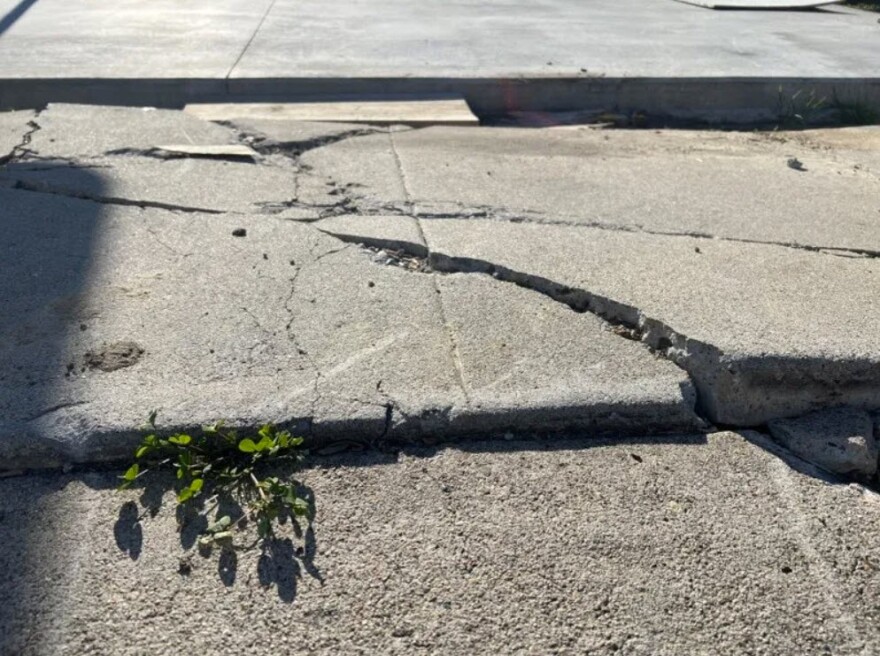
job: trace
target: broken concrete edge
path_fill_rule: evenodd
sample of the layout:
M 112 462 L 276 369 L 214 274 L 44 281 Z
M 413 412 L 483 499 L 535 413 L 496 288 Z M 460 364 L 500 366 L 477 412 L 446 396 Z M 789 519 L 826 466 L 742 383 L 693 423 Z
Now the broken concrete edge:
M 880 78 L 779 77 L 775 78 L 714 77 L 686 78 L 606 77 L 601 73 L 566 76 L 425 77 L 301 78 L 186 78 L 182 79 L 140 78 L 8 78 L 0 80 L 0 110 L 43 108 L 52 102 L 126 106 L 145 106 L 180 109 L 191 103 L 230 103 L 327 102 L 377 99 L 390 100 L 416 100 L 453 94 L 463 97 L 475 115 L 482 121 L 502 118 L 516 112 L 612 111 L 623 114 L 644 113 L 654 118 L 752 126 L 779 120 L 786 112 L 785 106 L 798 97 L 861 103 L 880 108 Z
M 454 256 L 431 250 L 424 245 L 403 240 L 348 234 L 326 227 L 322 228 L 323 232 L 364 247 L 401 252 L 410 258 L 423 259 L 427 264 L 413 271 L 431 271 L 443 273 L 478 273 L 540 293 L 578 313 L 590 312 L 618 329 L 614 332 L 641 341 L 656 354 L 673 362 L 687 373 L 697 393 L 695 411 L 708 421 L 719 425 L 744 428 L 762 426 L 772 419 L 797 416 L 822 408 L 849 405 L 868 411 L 880 409 L 880 358 L 824 359 L 812 357 L 730 357 L 712 344 L 691 338 L 658 320 L 647 316 L 638 308 L 582 289 L 575 288 L 540 276 L 510 269 L 485 260 Z
M 31 140 L 34 133 L 38 131 L 41 127 L 35 122 L 41 111 L 32 111 L 29 119 L 22 126 L 22 137 L 18 144 L 14 145 L 10 151 L 5 153 L 0 153 L 0 166 L 4 166 L 20 157 L 22 153 L 27 151 L 27 147 Z
M 370 446 L 397 447 L 451 443 L 469 439 L 532 438 L 536 436 L 578 435 L 593 438 L 648 436 L 705 433 L 712 428 L 693 413 L 688 405 L 689 390 L 682 390 L 686 403 L 637 403 L 537 404 L 525 407 L 459 407 L 441 406 L 425 408 L 415 415 L 402 412 L 391 402 L 385 404 L 384 417 L 328 417 L 317 420 L 313 417 L 291 417 L 270 423 L 304 438 L 306 449 L 319 449 L 341 441 Z M 161 415 L 155 432 L 141 425 L 97 427 L 83 426 L 79 439 L 64 442 L 46 437 L 27 422 L 0 423 L 0 470 L 47 469 L 86 464 L 120 464 L 131 459 L 142 438 L 151 432 L 164 437 L 177 433 L 198 434 L 203 424 L 161 425 Z M 224 425 L 239 431 L 257 431 L 264 422 L 256 424 L 229 418 Z

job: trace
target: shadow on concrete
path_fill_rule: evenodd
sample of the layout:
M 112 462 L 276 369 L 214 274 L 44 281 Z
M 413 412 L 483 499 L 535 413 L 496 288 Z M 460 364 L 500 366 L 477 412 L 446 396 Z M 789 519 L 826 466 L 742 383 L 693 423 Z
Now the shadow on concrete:
M 82 338 L 84 321 L 76 314 L 89 292 L 89 281 L 96 265 L 96 248 L 102 229 L 104 207 L 97 203 L 7 187 L 17 171 L 29 167 L 51 168 L 69 166 L 66 162 L 40 161 L 20 162 L 14 159 L 0 168 L 5 185 L 0 185 L 0 359 L 0 437 L 22 453 L 38 459 L 52 456 L 55 447 L 41 440 L 38 419 L 70 401 L 67 376 L 71 343 Z M 45 580 L 46 595 L 24 588 L 24 576 L 13 576 L 3 588 L 0 610 L 0 653 L 17 653 L 16 645 L 31 644 L 40 640 L 34 618 L 54 611 L 43 607 L 54 582 Z M 12 558 L 12 562 L 0 561 L 0 569 L 9 573 L 35 571 L 51 554 L 36 542 L 21 546 L 3 543 L 0 554 Z M 40 512 L 27 510 L 40 501 L 35 497 L 20 513 L 3 521 L 15 522 L 14 531 L 0 529 L 0 542 L 40 532 L 41 527 L 28 524 L 40 521 Z M 121 529 L 116 533 L 117 541 L 133 559 L 141 550 L 136 534 Z M 101 189 L 104 185 L 98 171 L 78 168 L 77 175 L 87 178 L 90 186 Z M 0 32 L 7 28 L 33 2 L 23 2 L 0 22 Z M 44 495 L 55 490 L 54 484 L 40 487 Z M 131 508 L 126 508 L 122 518 L 131 523 Z M 66 477 L 57 477 L 58 486 L 63 487 Z
M 0 36 L 11 28 L 26 12 L 29 8 L 37 2 L 37 0 L 19 0 L 21 1 L 0 19 Z
M 307 486 L 301 484 L 299 493 L 309 504 L 311 511 L 306 518 L 298 518 L 289 513 L 278 516 L 278 532 L 277 537 L 240 544 L 241 536 L 229 543 L 204 544 L 199 540 L 208 533 L 210 525 L 225 516 L 231 518 L 232 524 L 246 530 L 250 522 L 247 512 L 238 499 L 226 491 L 205 500 L 202 496 L 195 502 L 175 507 L 176 522 L 179 528 L 179 540 L 182 556 L 194 550 L 205 560 L 215 559 L 219 581 L 226 587 L 233 587 L 238 579 L 239 557 L 254 552 L 259 552 L 256 569 L 260 585 L 265 589 L 275 588 L 280 601 L 293 604 L 297 595 L 298 581 L 305 575 L 323 583 L 324 578 L 316 562 L 318 547 L 313 521 L 317 509 L 314 492 Z M 163 472 L 147 478 L 140 490 L 139 506 L 133 500 L 122 504 L 113 530 L 117 548 L 136 561 L 144 549 L 152 548 L 144 543 L 141 522 L 144 518 L 157 516 L 171 491 L 177 492 L 176 478 L 171 473 Z M 113 490 L 120 481 L 115 474 L 105 473 L 100 478 L 100 485 L 92 476 L 85 476 L 81 479 L 92 488 Z M 181 564 L 180 575 L 189 575 L 189 570 L 185 564 Z M 283 476 L 284 472 L 278 471 L 276 475 Z

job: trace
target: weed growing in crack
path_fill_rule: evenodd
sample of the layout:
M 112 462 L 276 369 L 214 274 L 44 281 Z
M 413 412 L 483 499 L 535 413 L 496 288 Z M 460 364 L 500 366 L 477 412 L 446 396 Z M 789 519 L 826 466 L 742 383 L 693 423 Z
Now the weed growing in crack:
M 156 411 L 148 419 L 150 431 L 135 451 L 135 461 L 121 477 L 120 489 L 127 489 L 147 475 L 164 471 L 174 472 L 176 479 L 175 488 L 180 520 L 179 527 L 182 533 L 187 519 L 199 519 L 204 527 L 198 539 L 199 548 L 209 551 L 214 545 L 226 550 L 264 545 L 277 537 L 277 526 L 289 519 L 297 536 L 303 535 L 300 519 L 310 525 L 314 515 L 314 500 L 299 481 L 273 475 L 284 465 L 298 467 L 306 454 L 301 447 L 303 439 L 268 424 L 260 428 L 255 435 L 239 436 L 237 431 L 224 428 L 222 423 L 204 427 L 198 436 L 180 433 L 163 438 L 155 433 Z M 250 520 L 256 524 L 257 541 L 250 545 L 240 545 L 235 542 L 236 535 Z M 213 520 L 208 521 L 213 511 Z

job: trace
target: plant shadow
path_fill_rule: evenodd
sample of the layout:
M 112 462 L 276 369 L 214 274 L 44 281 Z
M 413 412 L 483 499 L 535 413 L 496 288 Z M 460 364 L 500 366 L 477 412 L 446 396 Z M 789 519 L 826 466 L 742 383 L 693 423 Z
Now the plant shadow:
M 311 487 L 300 484 L 299 495 L 308 502 L 309 512 L 306 517 L 295 517 L 287 511 L 277 518 L 278 529 L 275 534 L 265 538 L 256 537 L 247 511 L 240 500 L 225 492 L 206 499 L 199 497 L 185 504 L 176 504 L 175 511 L 179 542 L 184 553 L 181 559 L 180 574 L 186 576 L 192 571 L 187 561 L 193 552 L 205 560 L 216 559 L 218 580 L 226 587 L 233 587 L 238 580 L 239 562 L 245 554 L 259 551 L 256 568 L 259 584 L 266 590 L 274 587 L 280 600 L 292 604 L 296 599 L 299 580 L 306 575 L 323 585 L 324 578 L 317 564 L 318 544 L 313 523 L 316 511 L 315 496 Z M 176 494 L 176 478 L 169 473 L 161 472 L 151 477 L 140 486 L 138 501 L 129 500 L 121 506 L 114 528 L 116 546 L 133 560 L 140 558 L 144 543 L 142 521 L 159 515 L 170 493 Z M 224 517 L 238 528 L 236 540 L 212 541 L 210 537 L 214 526 Z M 242 544 L 250 537 L 254 538 L 250 543 Z

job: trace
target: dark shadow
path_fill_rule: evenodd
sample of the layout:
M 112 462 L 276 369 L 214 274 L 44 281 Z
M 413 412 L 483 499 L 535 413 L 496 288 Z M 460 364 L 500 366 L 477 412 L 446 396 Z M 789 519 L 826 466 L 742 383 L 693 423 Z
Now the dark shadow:
M 260 553 L 257 573 L 261 586 L 267 589 L 274 587 L 281 600 L 290 603 L 295 600 L 298 580 L 304 573 L 323 584 L 324 578 L 316 562 L 318 544 L 313 524 L 316 510 L 315 494 L 310 487 L 301 484 L 297 494 L 308 502 L 310 511 L 307 517 L 296 517 L 288 512 L 282 513 L 276 520 L 276 536 L 263 540 L 256 540 L 256 531 L 246 515 L 246 507 L 229 493 L 214 495 L 210 492 L 184 505 L 176 505 L 174 515 L 178 527 L 182 563 L 189 563 L 189 554 L 195 551 L 204 559 L 215 559 L 219 581 L 226 587 L 234 586 L 238 578 L 239 553 L 257 549 Z M 155 518 L 169 493 L 177 493 L 180 484 L 171 471 L 158 471 L 139 479 L 134 486 L 139 492 L 140 512 L 134 500 L 122 504 L 114 531 L 118 548 L 135 560 L 143 550 L 143 532 L 139 521 L 148 515 Z M 92 466 L 90 471 L 81 471 L 79 478 L 93 489 L 112 490 L 119 485 L 121 470 L 112 466 Z M 203 540 L 215 530 L 212 525 L 223 517 L 229 517 L 237 532 L 231 542 L 212 542 Z M 265 473 L 285 479 L 293 472 L 280 467 L 273 467 Z M 190 567 L 182 565 L 181 574 L 189 574 Z M 282 535 L 287 532 L 292 533 L 293 539 Z
M 224 586 L 231 587 L 235 583 L 237 571 L 237 553 L 232 549 L 223 549 L 220 554 L 218 561 L 218 575 Z
M 128 501 L 120 509 L 118 519 L 114 526 L 114 534 L 118 548 L 129 555 L 132 560 L 137 560 L 141 553 L 143 542 L 143 532 L 140 523 L 140 519 L 137 506 L 134 502 Z
M 291 603 L 295 600 L 297 589 L 297 581 L 300 577 L 300 569 L 292 541 L 286 538 L 267 540 L 261 547 L 262 552 L 258 562 L 258 575 L 260 584 L 265 588 L 275 587 L 279 597 L 283 602 Z
M 22 153 L 14 151 L 9 161 L 0 167 L 0 308 L 0 438 L 12 453 L 20 454 L 12 466 L 23 467 L 61 461 L 70 438 L 53 419 L 79 402 L 79 387 L 70 384 L 72 356 L 90 337 L 92 320 L 83 314 L 88 304 L 89 280 L 96 265 L 95 250 L 105 219 L 105 207 L 99 203 L 11 188 L 20 173 L 31 167 L 68 169 L 97 190 L 106 187 L 98 171 L 53 161 L 26 162 L 18 159 Z M 2 645 L 11 645 L 9 653 L 18 653 L 14 647 L 21 644 L 32 618 L 47 610 L 33 607 L 41 595 L 13 584 L 4 589 L 0 613 L 0 652 L 7 653 Z M 117 545 L 129 558 L 138 559 L 142 549 L 142 536 L 134 503 L 123 506 L 113 530 Z M 36 549 L 19 553 L 18 561 L 3 564 L 9 572 L 38 571 L 40 559 L 53 558 L 53 554 Z M 24 513 L 15 518 L 17 534 L 40 530 L 27 524 L 38 519 L 39 513 Z M 0 21 L 0 33 L 8 28 L 33 2 L 22 2 Z M 15 539 L 0 528 L 0 540 Z M 22 139 L 34 127 L 22 126 Z M 53 474 L 59 481 L 67 482 L 70 478 Z
M 37 2 L 37 0 L 20 0 L 19 4 L 14 7 L 5 15 L 0 20 L 0 36 L 13 26 L 26 12 L 29 8 Z

